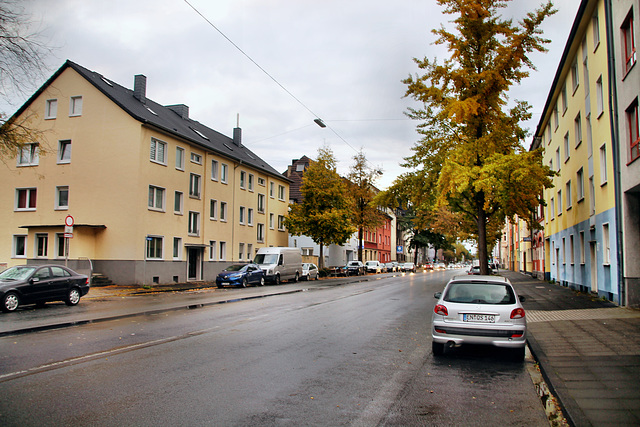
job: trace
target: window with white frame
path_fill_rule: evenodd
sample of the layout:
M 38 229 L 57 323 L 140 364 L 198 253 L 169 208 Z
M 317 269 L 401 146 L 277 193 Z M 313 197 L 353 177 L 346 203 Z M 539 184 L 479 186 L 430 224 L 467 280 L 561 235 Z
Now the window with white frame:
M 258 185 L 264 187 L 266 184 L 266 182 L 264 178 L 260 177 L 258 177 Z
M 565 163 L 569 160 L 570 156 L 570 151 L 569 136 L 569 132 L 567 132 L 564 137 L 564 159 Z
M 585 238 L 584 231 L 580 231 L 579 234 L 579 246 L 580 244 L 579 253 L 579 260 L 580 264 L 585 264 Z
M 553 113 L 554 125 L 554 130 L 557 130 L 559 126 L 559 111 L 557 103 L 556 103 L 554 107 Z
M 217 218 L 217 200 L 213 199 L 211 199 L 210 202 L 210 216 L 209 216 L 211 220 L 216 220 Z
M 60 140 L 58 144 L 58 149 L 57 164 L 65 164 L 70 163 L 71 159 L 71 140 Z
M 575 147 L 577 147 L 581 144 L 582 140 L 582 132 L 581 115 L 579 112 L 574 121 L 575 141 Z
M 166 148 L 167 144 L 166 143 L 155 138 L 151 138 L 150 149 L 150 161 L 161 164 L 166 165 Z
M 575 252 L 574 241 L 574 236 L 572 233 L 570 236 L 570 257 L 569 255 L 571 265 L 574 265 L 575 261 L 574 256 Z
M 273 198 L 275 197 L 275 184 L 272 182 L 270 182 L 270 186 L 269 193 L 270 197 Z
M 219 259 L 222 261 L 226 260 L 226 242 L 221 241 L 220 243 L 219 241 Z
M 197 174 L 191 173 L 190 176 L 189 197 L 198 199 L 200 198 L 201 190 L 201 176 Z
M 163 211 L 164 209 L 165 189 L 157 186 L 150 185 L 149 188 L 148 201 L 148 205 L 149 209 Z
M 556 171 L 559 171 L 560 169 L 560 150 L 559 146 L 556 150 Z
M 27 244 L 27 235 L 13 235 L 13 249 L 12 254 L 14 258 L 26 258 Z
M 606 145 L 602 145 L 600 148 L 600 170 L 601 186 L 606 184 L 608 180 L 607 160 Z
M 175 191 L 174 196 L 174 213 L 182 215 L 183 211 L 183 193 L 179 191 Z
M 185 149 L 181 147 L 176 147 L 176 149 L 175 168 L 178 170 L 184 171 L 185 167 Z
M 146 259 L 163 259 L 163 237 L 159 236 L 147 236 L 146 241 Z
M 244 259 L 245 253 L 244 254 L 245 244 L 243 243 L 239 243 L 238 249 L 238 260 L 241 261 Z
M 596 117 L 598 118 L 603 114 L 604 110 L 604 97 L 603 84 L 602 75 L 600 75 L 596 82 L 596 87 L 597 113 Z
M 579 74 L 578 63 L 577 56 L 571 66 L 572 86 L 572 90 L 574 94 L 579 85 Z
M 55 205 L 55 210 L 67 210 L 69 206 L 69 186 L 56 186 Z
M 46 101 L 45 106 L 45 120 L 52 119 L 56 119 L 57 115 L 57 109 L 58 103 L 57 99 L 50 99 Z
M 35 254 L 36 258 L 46 258 L 48 255 L 48 233 L 36 233 L 35 237 L 36 245 L 36 252 Z
M 248 181 L 247 183 L 249 192 L 250 191 L 254 191 L 254 175 L 252 174 L 248 174 Z
M 200 215 L 198 212 L 190 211 L 189 210 L 188 227 L 188 234 L 192 236 L 199 236 L 199 219 Z
M 286 200 L 285 199 L 285 187 L 281 185 L 279 185 L 278 188 L 278 199 L 282 201 Z
M 214 160 L 212 160 L 211 165 L 211 180 L 217 181 L 218 179 L 218 161 Z
M 565 188 L 566 208 L 568 210 L 572 208 L 572 197 L 571 184 L 571 180 L 569 180 L 566 184 Z
M 278 215 L 278 229 L 279 231 L 283 231 L 285 230 L 284 223 L 284 216 L 282 215 Z
M 246 209 L 244 206 L 240 206 L 239 209 L 239 223 L 242 225 L 246 224 L 245 223 L 245 213 Z
M 559 216 L 561 215 L 563 210 L 562 205 L 562 190 L 558 190 L 557 195 L 557 215 Z
M 179 237 L 174 237 L 173 240 L 173 259 L 176 260 L 180 260 L 182 257 L 182 239 Z
M 227 203 L 225 202 L 220 202 L 220 221 L 226 222 L 227 220 Z
M 610 238 L 609 225 L 610 224 L 606 223 L 602 225 L 603 235 L 603 263 L 606 264 L 610 264 Z
M 593 144 L 592 131 L 591 120 L 591 116 L 589 113 L 586 117 L 586 129 L 587 135 L 586 133 L 587 143 L 588 157 L 591 157 L 593 153 Z
M 64 236 L 64 233 L 56 233 L 55 238 L 55 248 L 56 258 L 65 258 L 66 254 L 66 240 Z
M 581 168 L 577 171 L 576 180 L 576 191 L 577 201 L 579 202 L 583 200 L 585 195 L 584 192 L 584 173 L 583 168 Z
M 202 156 L 199 154 L 192 152 L 190 154 L 190 158 L 191 162 L 196 164 L 201 165 L 202 163 Z
M 39 163 L 39 143 L 32 143 L 30 144 L 26 144 L 21 147 L 18 154 L 17 162 L 17 166 L 37 166 Z
M 589 193 L 590 199 L 589 197 L 590 203 L 589 201 L 590 209 L 590 215 L 594 215 L 595 213 L 595 184 L 594 179 L 593 177 L 589 177 L 589 189 L 590 195 Z
M 562 248 L 561 246 L 562 254 L 562 264 L 566 264 L 566 239 L 564 236 L 562 239 Z
M 265 203 L 266 199 L 264 194 L 258 194 L 258 203 L 257 207 L 258 213 L 264 213 L 265 211 Z
M 80 116 L 82 115 L 82 111 L 83 103 L 82 96 L 74 96 L 70 98 L 70 105 L 69 116 L 73 117 L 76 116 Z
M 269 227 L 270 229 L 274 229 L 274 215 L 275 214 L 271 213 L 269 215 Z
M 246 187 L 246 173 L 245 171 L 241 171 L 240 174 L 240 187 L 241 189 L 245 189 Z
M 567 107 L 568 109 L 568 103 L 567 94 L 566 83 L 562 88 L 561 94 L 562 110 L 562 114 L 566 113 Z
M 254 211 L 253 208 L 248 208 L 247 211 L 247 225 L 252 226 L 253 226 L 253 215 Z
M 257 241 L 260 242 L 264 242 L 264 224 L 260 223 L 258 223 L 256 228 L 257 234 Z
M 217 258 L 216 259 L 217 242 L 212 240 L 210 240 L 209 243 L 209 261 L 215 261 Z
M 37 188 L 22 188 L 20 189 L 16 189 L 16 194 L 15 211 L 31 211 L 36 210 L 37 192 Z
M 221 182 L 225 184 L 228 182 L 228 165 L 223 163 L 221 165 L 220 178 Z
M 593 41 L 594 51 L 596 50 L 600 43 L 600 35 L 599 18 L 597 12 L 596 12 L 592 18 L 592 23 Z

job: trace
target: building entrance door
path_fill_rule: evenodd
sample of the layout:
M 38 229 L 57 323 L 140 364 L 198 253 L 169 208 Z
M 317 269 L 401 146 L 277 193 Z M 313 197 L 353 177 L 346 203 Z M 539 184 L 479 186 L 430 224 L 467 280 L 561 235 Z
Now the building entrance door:
M 188 247 L 187 252 L 188 280 L 193 281 L 202 280 L 202 271 L 201 264 L 202 266 L 203 253 L 204 249 L 197 247 Z

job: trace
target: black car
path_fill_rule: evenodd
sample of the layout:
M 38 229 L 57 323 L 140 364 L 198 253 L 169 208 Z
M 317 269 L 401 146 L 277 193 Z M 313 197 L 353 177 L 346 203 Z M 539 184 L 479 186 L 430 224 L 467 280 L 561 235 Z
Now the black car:
M 349 276 L 353 275 L 357 275 L 357 276 L 366 274 L 366 272 L 364 264 L 360 261 L 349 261 L 347 265 L 346 266 L 346 275 Z
M 256 264 L 250 263 L 248 264 L 234 264 L 227 267 L 220 273 L 216 276 L 216 285 L 220 288 L 224 286 L 236 286 L 245 287 L 249 284 L 264 286 L 265 280 L 264 271 Z
M 90 287 L 88 276 L 79 274 L 68 268 L 58 265 L 48 265 L 30 266 L 17 266 L 9 268 L 0 273 L 0 287 L 1 309 L 5 312 L 15 311 L 20 305 L 33 304 L 42 305 L 47 302 L 54 301 L 63 301 L 70 306 L 78 304 L 80 298 L 88 293 Z

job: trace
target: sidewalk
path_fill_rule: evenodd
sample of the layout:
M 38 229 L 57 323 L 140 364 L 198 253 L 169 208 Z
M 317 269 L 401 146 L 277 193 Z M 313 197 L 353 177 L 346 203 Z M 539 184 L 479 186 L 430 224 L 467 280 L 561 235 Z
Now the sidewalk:
M 610 426 L 640 425 L 640 310 L 628 309 L 558 285 L 540 281 L 524 274 L 504 270 L 499 273 L 509 278 L 520 295 L 526 297 L 524 304 L 528 321 L 528 345 L 538 364 L 547 384 L 560 402 L 565 416 L 572 426 Z

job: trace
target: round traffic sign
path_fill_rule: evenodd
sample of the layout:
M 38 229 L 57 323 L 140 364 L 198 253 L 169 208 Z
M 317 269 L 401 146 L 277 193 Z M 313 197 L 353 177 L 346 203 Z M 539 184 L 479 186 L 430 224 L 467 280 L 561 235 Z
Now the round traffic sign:
M 74 218 L 70 215 L 68 215 L 65 219 L 65 225 L 69 227 L 72 227 L 74 224 Z

